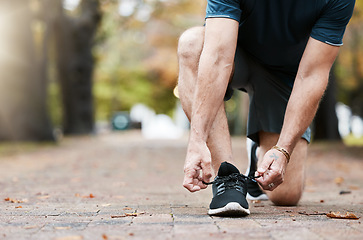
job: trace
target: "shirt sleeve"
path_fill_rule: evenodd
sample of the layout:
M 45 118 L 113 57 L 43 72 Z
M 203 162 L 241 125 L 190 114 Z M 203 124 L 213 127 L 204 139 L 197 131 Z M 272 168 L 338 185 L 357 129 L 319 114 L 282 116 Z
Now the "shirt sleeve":
M 206 11 L 206 18 L 228 18 L 233 19 L 239 22 L 240 22 L 241 18 L 242 12 L 240 4 L 240 0 L 208 0 Z
M 347 25 L 352 15 L 354 7 L 355 0 L 329 0 L 329 1 L 323 10 L 320 16 L 314 26 L 311 33 L 311 37 L 322 42 L 332 45 L 337 46 L 343 45 L 342 39 Z

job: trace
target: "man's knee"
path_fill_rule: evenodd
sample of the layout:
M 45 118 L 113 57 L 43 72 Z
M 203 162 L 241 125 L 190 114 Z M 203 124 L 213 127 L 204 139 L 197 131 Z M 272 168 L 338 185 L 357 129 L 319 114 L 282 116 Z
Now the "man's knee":
M 291 157 L 289 164 L 287 166 L 286 171 L 284 177 L 284 182 L 273 191 L 271 192 L 267 192 L 269 198 L 275 205 L 284 206 L 292 206 L 297 205 L 302 195 L 304 189 L 305 177 L 305 162 L 307 158 L 307 148 L 308 146 L 306 140 L 300 139 L 296 145 Z M 263 156 L 272 146 L 276 144 L 279 135 L 272 133 L 260 132 L 261 155 L 258 157 L 263 158 Z
M 180 36 L 178 46 L 178 55 L 179 59 L 192 59 L 199 58 L 201 52 L 203 47 L 204 37 L 204 28 L 202 27 L 194 27 L 187 30 Z
M 303 189 L 296 186 L 295 190 L 290 188 L 285 188 L 281 185 L 273 191 L 274 192 L 269 193 L 269 198 L 275 205 L 280 206 L 296 206 L 300 200 L 302 195 Z

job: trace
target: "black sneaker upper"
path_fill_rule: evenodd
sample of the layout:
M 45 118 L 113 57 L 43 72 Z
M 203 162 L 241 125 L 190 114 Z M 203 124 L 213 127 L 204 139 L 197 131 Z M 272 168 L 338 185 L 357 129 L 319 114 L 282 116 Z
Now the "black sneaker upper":
M 242 175 L 237 168 L 233 165 L 227 162 L 223 162 L 220 167 L 217 175 L 213 183 L 212 189 L 213 193 L 213 198 L 210 204 L 210 209 L 217 209 L 225 206 L 231 202 L 236 202 L 240 204 L 242 208 L 248 209 L 248 203 L 246 199 L 246 195 L 247 191 L 246 186 L 246 176 Z

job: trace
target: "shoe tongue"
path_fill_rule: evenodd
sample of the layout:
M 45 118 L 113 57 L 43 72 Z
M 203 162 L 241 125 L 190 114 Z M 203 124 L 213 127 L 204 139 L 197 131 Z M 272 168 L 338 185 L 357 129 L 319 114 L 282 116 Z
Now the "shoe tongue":
M 234 173 L 238 173 L 238 174 L 240 173 L 238 169 L 233 165 L 227 162 L 223 162 L 220 167 L 218 171 L 218 176 L 227 176 Z

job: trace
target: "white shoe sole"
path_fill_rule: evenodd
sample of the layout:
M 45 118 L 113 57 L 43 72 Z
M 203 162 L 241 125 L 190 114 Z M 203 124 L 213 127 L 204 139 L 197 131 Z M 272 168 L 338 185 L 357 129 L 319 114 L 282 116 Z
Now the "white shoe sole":
M 269 200 L 268 196 L 266 194 L 262 194 L 257 197 L 254 197 L 248 193 L 247 194 L 246 198 L 249 200 L 261 200 L 266 201 L 264 200 Z
M 212 215 L 219 216 L 246 216 L 250 214 L 250 213 L 249 209 L 246 209 L 242 207 L 239 203 L 235 202 L 230 202 L 225 206 L 221 208 L 215 209 L 209 209 L 208 214 L 212 216 Z

